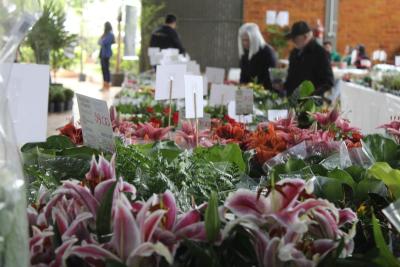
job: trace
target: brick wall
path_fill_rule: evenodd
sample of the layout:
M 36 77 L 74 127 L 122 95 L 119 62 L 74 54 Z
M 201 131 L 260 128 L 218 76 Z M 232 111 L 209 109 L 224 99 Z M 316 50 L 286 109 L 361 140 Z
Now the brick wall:
M 388 53 L 390 60 L 393 60 L 393 56 L 400 53 L 400 17 L 398 13 L 400 9 L 400 0 L 341 0 L 339 4 L 338 47 L 338 51 L 342 54 L 346 45 L 355 46 L 360 43 L 366 46 L 368 55 L 381 44 Z M 266 32 L 266 10 L 272 10 L 281 11 L 285 10 L 289 11 L 289 25 L 298 20 L 306 20 L 312 27 L 318 18 L 324 23 L 325 15 L 325 0 L 244 0 L 244 10 L 243 14 L 245 22 L 254 22 L 258 24 L 268 41 L 268 35 Z

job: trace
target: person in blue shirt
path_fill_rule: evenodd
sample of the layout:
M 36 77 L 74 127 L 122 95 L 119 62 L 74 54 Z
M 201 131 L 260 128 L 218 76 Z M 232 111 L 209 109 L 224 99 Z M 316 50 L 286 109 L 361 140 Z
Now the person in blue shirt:
M 114 35 L 112 31 L 112 27 L 110 22 L 106 22 L 104 28 L 104 32 L 100 39 L 99 39 L 98 43 L 101 47 L 100 51 L 101 69 L 102 67 L 103 81 L 104 81 L 102 90 L 106 90 L 110 89 L 111 85 L 110 63 L 110 59 L 112 56 L 112 51 L 111 46 L 115 43 L 115 39 Z

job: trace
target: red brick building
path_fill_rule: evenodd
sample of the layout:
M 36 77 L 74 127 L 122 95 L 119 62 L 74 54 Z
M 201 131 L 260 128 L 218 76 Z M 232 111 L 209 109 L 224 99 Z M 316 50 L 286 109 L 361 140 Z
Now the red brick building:
M 342 54 L 346 45 L 354 46 L 358 44 L 364 44 L 369 55 L 382 44 L 388 55 L 388 60 L 393 61 L 396 54 L 400 54 L 400 0 L 339 0 L 338 11 L 337 46 L 337 51 Z M 244 0 L 244 9 L 243 16 L 245 22 L 254 22 L 258 24 L 264 33 L 268 41 L 268 35 L 266 31 L 266 10 L 285 11 L 289 11 L 289 25 L 298 20 L 305 20 L 312 26 L 316 25 L 316 20 L 319 19 L 324 23 L 326 10 L 326 0 Z

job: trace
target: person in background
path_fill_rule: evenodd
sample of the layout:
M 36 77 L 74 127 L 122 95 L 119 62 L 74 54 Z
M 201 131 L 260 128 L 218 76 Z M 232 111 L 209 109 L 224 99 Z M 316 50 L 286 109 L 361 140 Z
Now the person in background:
M 161 49 L 175 48 L 178 49 L 180 54 L 185 54 L 185 50 L 182 44 L 178 34 L 176 30 L 177 26 L 177 19 L 175 15 L 170 14 L 165 17 L 165 24 L 156 29 L 152 34 L 150 42 L 150 47 L 157 47 Z
M 358 45 L 357 50 L 357 56 L 354 65 L 359 69 L 366 69 L 370 68 L 372 64 L 368 56 L 367 55 L 366 50 L 364 45 Z
M 339 53 L 337 53 L 334 49 L 333 51 L 332 43 L 329 41 L 325 41 L 323 44 L 323 45 L 325 49 L 329 54 L 332 65 L 338 66 L 339 65 L 341 61 L 341 57 Z
M 103 77 L 103 86 L 102 90 L 109 90 L 111 86 L 110 62 L 110 60 L 111 56 L 112 58 L 112 51 L 111 46 L 115 43 L 115 39 L 114 35 L 112 31 L 112 27 L 110 22 L 106 22 L 104 28 L 104 32 L 100 39 L 99 39 L 98 43 L 101 47 L 100 51 L 100 55 L 101 65 Z
M 263 85 L 267 89 L 272 89 L 272 86 L 269 73 L 269 68 L 274 68 L 277 64 L 277 57 L 276 53 L 272 47 L 266 43 L 261 33 L 257 24 L 253 23 L 246 23 L 239 28 L 239 38 L 238 42 L 239 46 L 240 66 L 241 70 L 240 83 L 244 83 L 255 82 Z
M 350 66 L 352 63 L 352 54 L 353 48 L 351 46 L 347 45 L 346 46 L 344 51 L 344 55 L 342 59 L 342 62 L 344 62 L 346 66 Z
M 288 76 L 284 84 L 284 89 L 287 95 L 291 95 L 294 91 L 303 81 L 308 80 L 312 82 L 316 90 L 315 95 L 323 96 L 325 92 L 331 89 L 334 84 L 334 78 L 329 56 L 326 50 L 314 39 L 312 31 L 307 23 L 303 21 L 300 21 L 293 24 L 290 33 L 286 36 L 293 41 L 295 47 L 291 52 L 289 58 Z

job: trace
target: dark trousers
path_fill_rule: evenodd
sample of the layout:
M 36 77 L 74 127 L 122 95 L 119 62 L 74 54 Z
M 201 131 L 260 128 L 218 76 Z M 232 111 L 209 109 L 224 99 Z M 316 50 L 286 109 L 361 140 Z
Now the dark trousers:
M 101 58 L 101 65 L 103 77 L 104 82 L 108 82 L 109 83 L 111 82 L 110 67 L 110 58 Z

